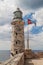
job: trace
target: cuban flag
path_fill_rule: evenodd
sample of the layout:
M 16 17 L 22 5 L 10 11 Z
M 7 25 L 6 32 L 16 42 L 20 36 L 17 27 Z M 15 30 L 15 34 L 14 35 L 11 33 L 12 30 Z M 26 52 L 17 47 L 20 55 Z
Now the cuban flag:
M 33 16 L 34 13 L 29 13 L 31 14 L 28 14 L 23 17 L 23 21 L 25 22 L 25 25 L 35 24 L 36 27 L 36 23 L 37 21 Z

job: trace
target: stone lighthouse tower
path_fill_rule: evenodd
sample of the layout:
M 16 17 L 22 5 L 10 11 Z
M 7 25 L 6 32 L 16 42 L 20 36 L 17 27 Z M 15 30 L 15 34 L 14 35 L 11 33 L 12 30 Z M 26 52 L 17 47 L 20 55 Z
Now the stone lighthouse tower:
M 18 7 L 17 9 L 14 13 L 14 17 L 12 22 L 11 23 L 12 27 L 12 31 L 11 44 L 11 56 L 15 56 L 13 55 L 20 53 L 24 51 L 24 46 L 25 48 L 24 43 L 24 23 L 22 19 L 22 13 L 20 9 Z

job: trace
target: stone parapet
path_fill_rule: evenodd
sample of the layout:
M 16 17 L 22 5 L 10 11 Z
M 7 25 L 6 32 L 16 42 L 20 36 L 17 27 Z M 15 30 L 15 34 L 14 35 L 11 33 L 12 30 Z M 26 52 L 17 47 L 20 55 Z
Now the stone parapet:
M 27 48 L 24 52 L 25 59 L 30 59 L 39 58 L 39 56 L 30 49 L 28 50 Z
M 18 54 L 11 58 L 0 64 L 1 65 L 24 65 L 24 53 L 19 53 L 21 54 Z

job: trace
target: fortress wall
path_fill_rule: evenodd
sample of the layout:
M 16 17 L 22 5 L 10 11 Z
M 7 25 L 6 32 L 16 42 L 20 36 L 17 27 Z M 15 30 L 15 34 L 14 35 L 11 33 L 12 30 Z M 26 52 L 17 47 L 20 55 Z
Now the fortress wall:
M 21 54 L 18 54 L 6 61 L 1 64 L 2 65 L 24 65 L 24 53 L 19 53 Z

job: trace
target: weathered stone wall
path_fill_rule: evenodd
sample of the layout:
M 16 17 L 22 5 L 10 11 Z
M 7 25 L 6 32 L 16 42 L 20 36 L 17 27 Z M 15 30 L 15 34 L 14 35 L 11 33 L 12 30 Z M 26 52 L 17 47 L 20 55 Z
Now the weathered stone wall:
M 0 64 L 1 65 L 24 65 L 24 53 L 19 53 L 21 54 L 18 54 L 6 61 Z
M 27 48 L 24 52 L 25 59 L 31 59 L 36 58 L 36 54 L 34 52 L 33 53 L 31 49 L 28 50 Z
M 11 54 L 14 55 L 20 53 L 24 51 L 24 46 L 25 48 L 24 43 L 24 22 L 20 21 L 14 22 L 16 21 L 12 22 L 12 33 L 11 46 Z
M 30 48 L 29 50 L 27 49 L 23 51 L 25 52 L 24 53 L 25 59 L 32 59 L 43 58 L 43 52 L 33 52 Z

